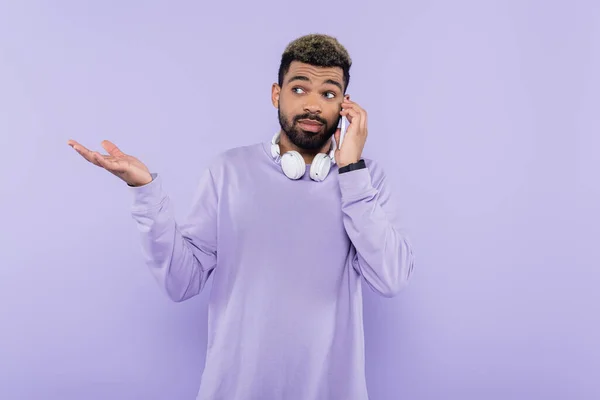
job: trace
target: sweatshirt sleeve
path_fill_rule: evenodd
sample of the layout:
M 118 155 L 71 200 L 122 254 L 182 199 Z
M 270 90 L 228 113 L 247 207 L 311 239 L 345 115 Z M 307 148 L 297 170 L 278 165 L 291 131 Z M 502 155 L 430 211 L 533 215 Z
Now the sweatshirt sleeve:
M 356 255 L 353 261 L 354 268 L 374 291 L 385 297 L 393 297 L 406 285 L 414 267 L 413 249 L 406 235 L 403 233 L 398 212 L 396 212 L 393 198 L 385 173 L 370 160 L 367 167 L 339 174 L 339 180 L 342 202 L 343 220 L 346 231 L 356 250 Z
M 199 294 L 204 287 L 217 262 L 217 196 L 213 178 L 208 168 L 202 175 L 187 219 L 184 224 L 178 225 L 174 217 L 173 205 L 168 195 L 164 192 L 161 176 L 153 173 L 153 180 L 149 184 L 139 187 L 129 187 L 133 194 L 132 216 L 136 223 L 141 239 L 141 247 L 145 262 L 155 279 L 171 300 L 181 302 Z

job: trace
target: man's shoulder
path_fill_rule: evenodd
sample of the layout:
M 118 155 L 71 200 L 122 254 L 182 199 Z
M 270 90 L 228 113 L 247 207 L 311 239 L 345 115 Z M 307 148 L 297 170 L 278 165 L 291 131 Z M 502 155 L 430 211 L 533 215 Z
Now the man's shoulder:
M 209 169 L 213 170 L 213 172 L 220 171 L 227 168 L 237 168 L 246 166 L 249 163 L 256 162 L 257 159 L 266 155 L 265 148 L 265 144 L 260 142 L 257 142 L 244 145 L 240 145 L 223 150 L 219 152 L 213 157 L 209 163 Z
M 226 149 L 218 154 L 217 158 L 221 159 L 225 161 L 232 161 L 238 159 L 248 159 L 248 157 L 252 157 L 261 156 L 264 154 L 264 143 L 260 142 L 250 143 L 251 144 L 240 145 Z

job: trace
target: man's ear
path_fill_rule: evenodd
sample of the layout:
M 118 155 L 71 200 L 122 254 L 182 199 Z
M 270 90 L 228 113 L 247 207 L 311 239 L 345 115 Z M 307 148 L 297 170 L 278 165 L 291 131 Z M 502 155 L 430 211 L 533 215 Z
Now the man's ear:
M 272 103 L 275 108 L 279 108 L 279 103 L 281 88 L 277 83 L 274 83 L 272 86 Z
M 350 98 L 350 95 L 349 94 L 345 94 L 344 97 L 344 98 L 347 102 Z

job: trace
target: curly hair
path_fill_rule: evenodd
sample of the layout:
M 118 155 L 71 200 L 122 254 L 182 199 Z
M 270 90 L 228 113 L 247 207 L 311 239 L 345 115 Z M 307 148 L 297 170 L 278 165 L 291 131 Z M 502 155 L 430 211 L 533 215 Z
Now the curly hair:
M 289 71 L 290 64 L 294 61 L 320 67 L 339 67 L 343 70 L 344 86 L 344 90 L 348 87 L 350 79 L 350 69 L 352 61 L 346 49 L 338 41 L 335 37 L 323 34 L 309 34 L 298 38 L 288 44 L 282 55 L 278 76 L 278 84 L 282 86 L 285 74 Z

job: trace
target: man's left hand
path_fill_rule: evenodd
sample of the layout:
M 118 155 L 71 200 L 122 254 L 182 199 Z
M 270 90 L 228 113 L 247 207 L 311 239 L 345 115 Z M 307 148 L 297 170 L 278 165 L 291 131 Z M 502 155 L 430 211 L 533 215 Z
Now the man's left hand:
M 352 101 L 348 98 L 341 103 L 342 110 L 339 115 L 346 117 L 350 123 L 345 134 L 341 149 L 339 147 L 340 136 L 341 132 L 339 127 L 334 135 L 335 141 L 338 147 L 335 152 L 335 159 L 339 168 L 360 161 L 366 140 L 368 135 L 367 120 L 367 112 L 356 103 Z

